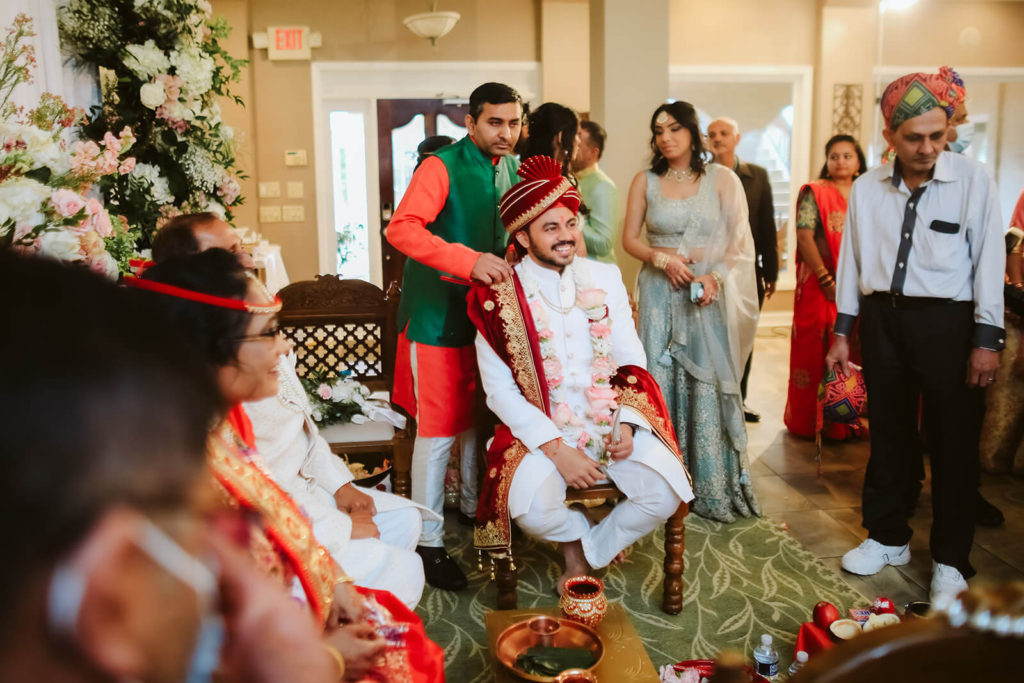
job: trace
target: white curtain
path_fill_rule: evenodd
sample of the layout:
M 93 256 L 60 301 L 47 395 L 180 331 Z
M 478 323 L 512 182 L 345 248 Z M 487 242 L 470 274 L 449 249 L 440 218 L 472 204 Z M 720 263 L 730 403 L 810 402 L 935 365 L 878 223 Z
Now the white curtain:
M 14 104 L 30 108 L 37 104 L 42 93 L 48 92 L 61 96 L 69 105 L 80 107 L 88 111 L 89 107 L 100 102 L 98 83 L 94 68 L 87 71 L 74 69 L 60 51 L 56 9 L 63 0 L 1 0 L 0 5 L 0 30 L 5 32 L 18 14 L 24 13 L 33 19 L 33 28 L 36 36 L 28 39 L 34 43 L 37 63 L 34 73 L 34 82 L 30 84 L 21 84 L 14 91 L 12 98 Z

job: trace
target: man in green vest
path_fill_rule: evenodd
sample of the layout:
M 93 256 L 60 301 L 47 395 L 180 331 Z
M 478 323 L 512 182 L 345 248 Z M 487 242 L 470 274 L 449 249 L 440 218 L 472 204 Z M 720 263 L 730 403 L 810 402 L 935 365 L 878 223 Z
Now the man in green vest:
M 444 482 L 450 453 L 457 439 L 461 445 L 462 477 L 459 520 L 471 525 L 477 513 L 476 441 L 473 423 L 476 366 L 474 345 L 475 330 L 466 313 L 467 288 L 445 276 L 494 284 L 511 276 L 511 268 L 503 258 L 507 237 L 497 209 L 500 198 L 516 181 L 517 161 L 511 156 L 519 137 L 522 120 L 522 101 L 515 89 L 501 83 L 485 83 L 472 91 L 465 123 L 469 135 L 429 156 L 416 171 L 388 227 L 386 237 L 393 246 L 406 255 L 397 324 L 399 333 L 393 400 L 418 420 L 412 467 L 412 498 L 443 516 Z M 427 583 L 439 588 L 456 591 L 466 586 L 466 576 L 443 547 L 443 522 L 425 522 L 417 551 L 422 556 Z

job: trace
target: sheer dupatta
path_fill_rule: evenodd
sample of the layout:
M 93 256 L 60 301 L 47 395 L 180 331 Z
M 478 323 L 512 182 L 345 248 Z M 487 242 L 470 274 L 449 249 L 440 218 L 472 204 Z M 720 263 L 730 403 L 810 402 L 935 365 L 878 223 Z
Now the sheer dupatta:
M 712 306 L 720 306 L 726 323 L 728 348 L 723 345 L 719 336 L 705 329 L 702 342 L 709 358 L 689 360 L 699 366 L 710 363 L 723 389 L 729 393 L 738 393 L 744 366 L 753 346 L 759 313 L 754 262 L 755 253 L 744 192 L 739 177 L 719 164 L 709 164 L 702 182 L 710 184 L 705 191 L 715 193 L 707 199 L 706 212 L 710 223 L 697 230 L 692 229 L 683 234 L 677 253 L 694 261 L 688 266 L 696 276 L 717 272 L 725 283 Z M 701 311 L 688 300 L 688 292 L 685 300 L 675 306 L 688 317 L 687 323 L 703 325 Z M 685 347 L 689 332 L 674 324 L 674 341 Z

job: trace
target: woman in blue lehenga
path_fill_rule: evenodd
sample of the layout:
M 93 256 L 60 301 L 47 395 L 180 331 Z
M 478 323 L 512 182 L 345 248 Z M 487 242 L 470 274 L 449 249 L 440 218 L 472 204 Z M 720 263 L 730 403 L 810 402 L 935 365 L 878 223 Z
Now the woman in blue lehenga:
M 747 438 L 739 385 L 745 363 L 751 350 L 758 317 L 753 245 L 743 187 L 734 172 L 718 164 L 707 163 L 694 108 L 684 101 L 661 105 L 651 117 L 652 168 L 637 174 L 630 187 L 623 233 L 623 248 L 645 263 L 638 277 L 639 332 L 648 356 L 648 369 L 661 385 L 694 486 L 693 512 L 723 522 L 760 514 L 751 483 L 747 458 Z M 647 241 L 640 236 L 643 224 L 647 225 Z

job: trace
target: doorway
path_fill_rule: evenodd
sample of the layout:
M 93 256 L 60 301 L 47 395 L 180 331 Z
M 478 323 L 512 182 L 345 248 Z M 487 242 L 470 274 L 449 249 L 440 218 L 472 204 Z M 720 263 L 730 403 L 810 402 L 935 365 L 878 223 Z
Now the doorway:
M 385 232 L 395 209 L 401 201 L 418 164 L 417 146 L 428 137 L 443 135 L 457 141 L 466 135 L 466 128 L 462 125 L 469 110 L 468 103 L 463 100 L 421 99 L 379 99 L 377 103 L 378 166 L 380 207 L 381 271 L 385 292 L 394 281 L 400 283 L 405 257 L 386 241 Z

